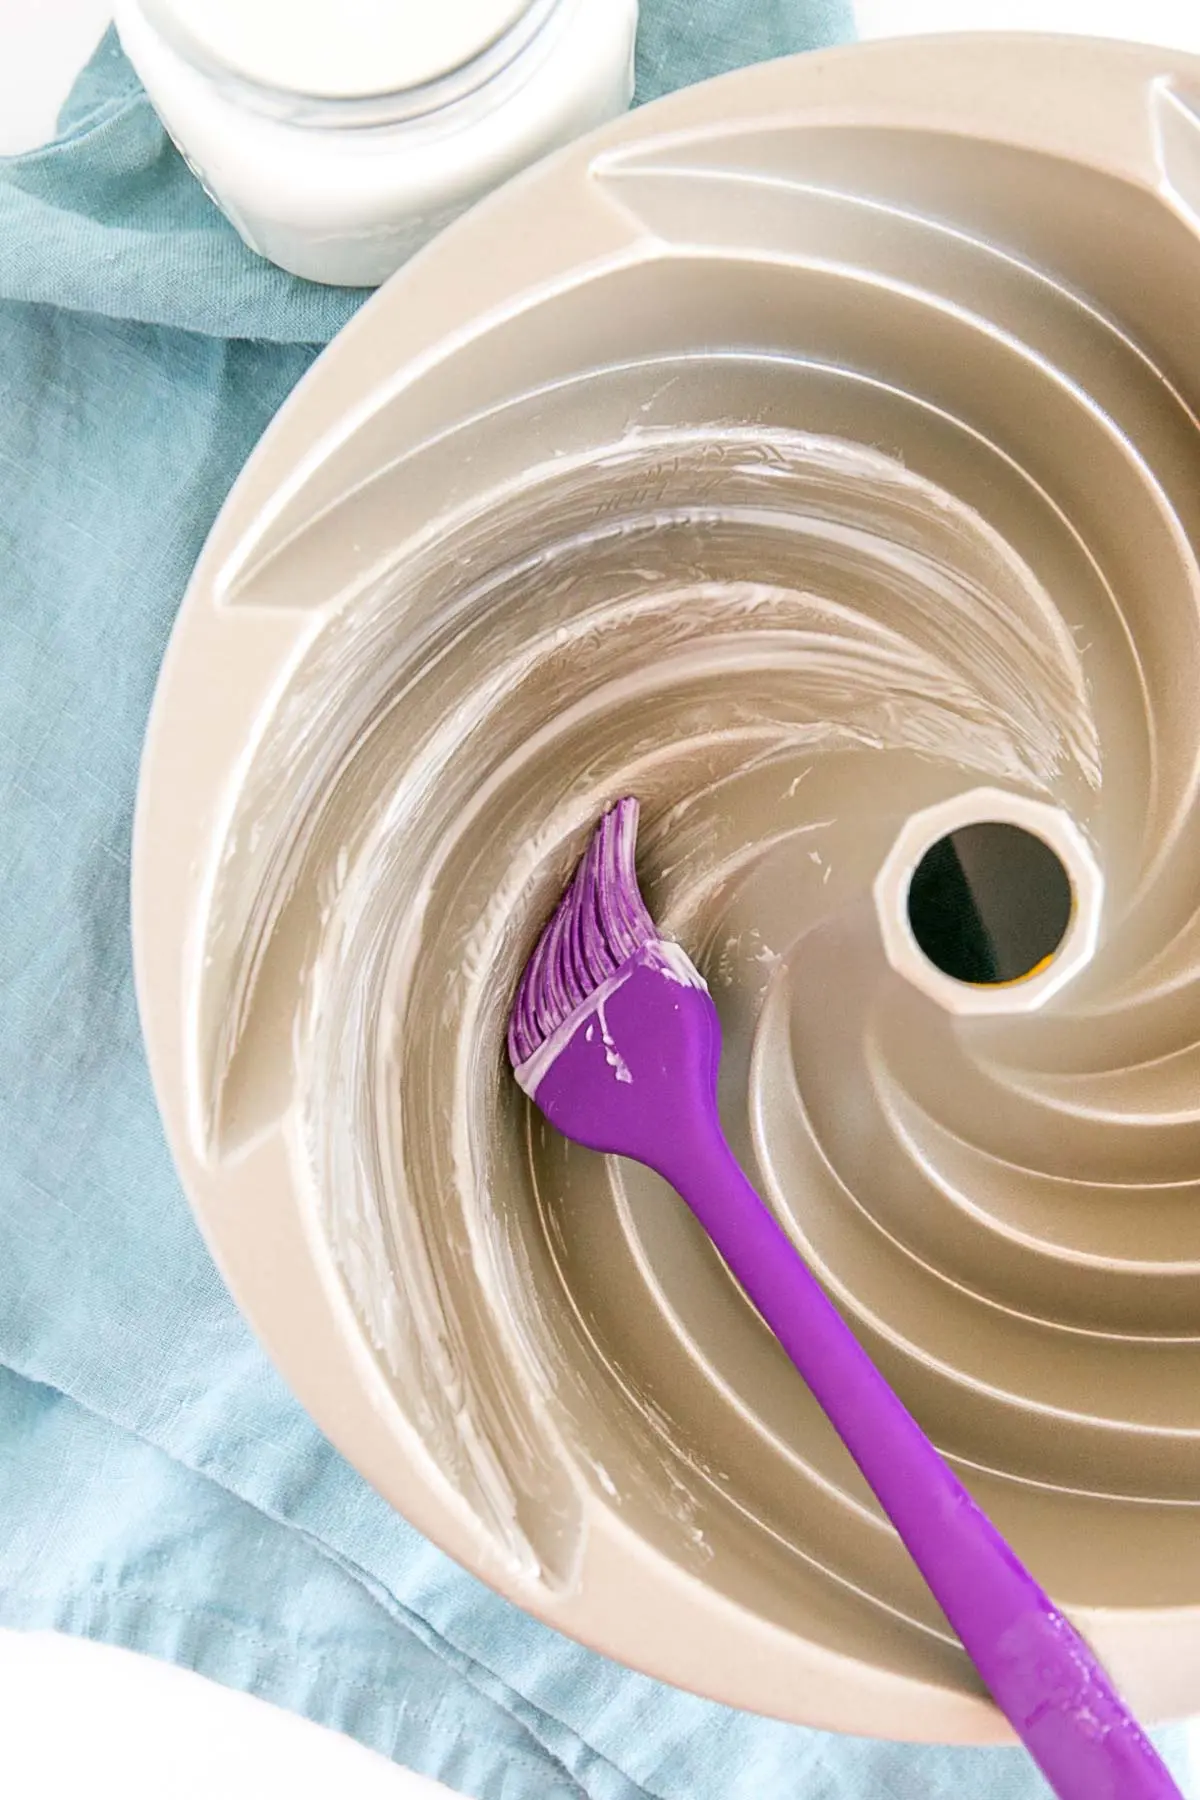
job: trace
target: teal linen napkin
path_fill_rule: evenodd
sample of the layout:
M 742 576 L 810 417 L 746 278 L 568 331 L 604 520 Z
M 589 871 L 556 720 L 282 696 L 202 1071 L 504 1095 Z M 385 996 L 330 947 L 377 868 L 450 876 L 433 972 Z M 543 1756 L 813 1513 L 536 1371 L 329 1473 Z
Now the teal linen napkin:
M 0 164 L 0 1625 L 59 1628 L 162 1656 L 300 1711 L 482 1800 L 852 1800 L 1032 1800 L 1045 1790 L 1017 1751 L 949 1752 L 835 1738 L 732 1713 L 616 1667 L 530 1620 L 462 1573 L 391 1511 L 337 1455 L 287 1393 L 234 1309 L 194 1229 L 161 1136 L 136 1025 L 128 942 L 129 837 L 138 755 L 158 662 L 191 566 L 224 495 L 266 422 L 361 295 L 312 287 L 248 253 L 176 156 L 110 33 L 78 83 L 53 146 Z M 845 6 L 795 0 L 644 0 L 638 87 L 643 98 L 730 65 L 848 35 Z

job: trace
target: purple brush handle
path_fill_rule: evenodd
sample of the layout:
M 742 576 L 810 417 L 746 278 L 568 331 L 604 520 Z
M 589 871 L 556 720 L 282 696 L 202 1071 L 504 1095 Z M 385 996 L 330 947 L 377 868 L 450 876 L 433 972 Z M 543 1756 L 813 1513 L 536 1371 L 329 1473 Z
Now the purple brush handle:
M 1045 1594 L 887 1384 L 740 1169 L 715 1120 L 705 1134 L 693 1130 L 676 1142 L 662 1169 L 688 1204 L 816 1397 L 880 1501 L 999 1706 L 1061 1800 L 1180 1800 L 1180 1790 L 1086 1643 Z
M 572 1028 L 517 1074 L 547 1118 L 568 1136 L 594 1149 L 629 1156 L 658 1171 L 682 1195 L 812 1391 L 874 1491 L 993 1696 L 1061 1800 L 1183 1800 L 1179 1788 L 1090 1649 L 1029 1573 L 888 1385 L 742 1172 L 721 1132 L 715 1090 L 722 1038 L 716 1008 L 690 964 L 668 945 L 647 942 L 571 1020 Z

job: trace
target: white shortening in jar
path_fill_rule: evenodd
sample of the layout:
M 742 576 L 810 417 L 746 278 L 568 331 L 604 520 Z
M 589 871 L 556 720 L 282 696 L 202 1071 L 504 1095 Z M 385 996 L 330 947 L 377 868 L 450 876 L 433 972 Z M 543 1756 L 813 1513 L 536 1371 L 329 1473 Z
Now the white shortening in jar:
M 385 279 L 408 255 L 482 195 L 551 150 L 625 111 L 632 97 L 637 0 L 117 0 L 115 14 L 121 41 L 169 132 L 197 175 L 251 248 L 293 273 L 327 283 L 372 287 Z

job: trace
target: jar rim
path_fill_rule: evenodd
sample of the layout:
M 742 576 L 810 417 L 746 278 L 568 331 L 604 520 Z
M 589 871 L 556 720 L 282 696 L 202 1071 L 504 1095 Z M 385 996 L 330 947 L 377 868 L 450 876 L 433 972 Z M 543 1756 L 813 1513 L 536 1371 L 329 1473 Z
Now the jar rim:
M 193 39 L 168 0 L 136 0 L 147 22 L 185 63 L 217 85 L 226 97 L 249 110 L 290 125 L 332 129 L 358 128 L 398 124 L 438 112 L 470 96 L 506 71 L 525 54 L 550 20 L 571 0 L 525 0 L 512 22 L 474 54 L 447 72 L 411 85 L 343 95 L 304 92 L 258 79 L 222 61 L 209 47 Z

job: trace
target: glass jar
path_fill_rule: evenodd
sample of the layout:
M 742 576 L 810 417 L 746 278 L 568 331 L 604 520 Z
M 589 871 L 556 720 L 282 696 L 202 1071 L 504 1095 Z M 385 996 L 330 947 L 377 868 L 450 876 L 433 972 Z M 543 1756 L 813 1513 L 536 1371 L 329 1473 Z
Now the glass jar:
M 395 0 L 384 8 L 372 0 L 117 0 L 115 15 L 122 44 L 182 155 L 251 248 L 287 270 L 318 282 L 376 286 L 424 242 L 474 201 L 540 156 L 624 111 L 632 96 L 637 0 Z

